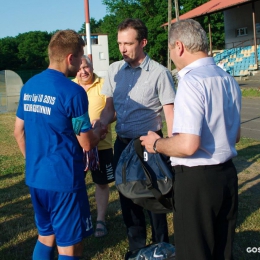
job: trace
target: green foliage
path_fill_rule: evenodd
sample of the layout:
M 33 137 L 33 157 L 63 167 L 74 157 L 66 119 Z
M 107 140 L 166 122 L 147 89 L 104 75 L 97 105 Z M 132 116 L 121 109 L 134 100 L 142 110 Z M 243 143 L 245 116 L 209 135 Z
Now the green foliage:
M 33 69 L 46 68 L 48 64 L 47 51 L 47 47 L 51 37 L 50 33 L 38 31 L 33 31 L 35 32 L 23 33 L 25 34 L 20 34 L 17 36 L 18 46 L 18 57 L 22 63 L 20 68 L 23 69 Z
M 125 18 L 138 18 L 142 20 L 148 28 L 148 43 L 145 50 L 151 57 L 166 66 L 167 64 L 167 50 L 168 32 L 161 25 L 168 21 L 168 1 L 154 0 L 103 0 L 103 4 L 106 5 L 108 14 L 101 20 L 90 19 L 90 27 L 92 33 L 103 33 L 108 34 L 109 53 L 110 63 L 122 59 L 121 55 L 118 49 L 117 40 L 117 27 Z M 7 37 L 0 40 L 0 70 L 8 69 L 17 70 L 25 70 L 45 69 L 48 63 L 47 50 L 48 43 L 53 33 L 36 31 L 20 34 L 16 37 Z M 210 16 L 213 43 L 213 48 L 221 49 L 224 45 L 224 21 L 222 12 Z M 180 15 L 189 11 L 208 1 L 206 0 L 179 0 Z M 198 20 L 208 33 L 208 17 L 203 17 Z M 78 32 L 85 35 L 85 24 L 84 22 Z M 172 3 L 172 17 L 175 17 L 174 3 Z
M 151 57 L 166 66 L 167 64 L 167 47 L 168 35 L 167 31 L 160 26 L 168 20 L 168 1 L 150 0 L 128 0 L 124 1 L 120 0 L 104 0 L 103 2 L 107 7 L 107 9 L 110 14 L 103 18 L 100 28 L 102 33 L 107 33 L 109 38 L 109 50 L 110 62 L 112 62 L 121 59 L 121 58 L 116 41 L 117 37 L 117 27 L 120 22 L 127 18 L 139 18 L 145 23 L 148 28 L 149 33 L 148 38 L 148 44 L 145 50 Z M 210 16 L 213 49 L 220 49 L 224 47 L 224 20 L 222 12 Z M 207 2 L 207 0 L 180 0 L 179 3 L 180 11 L 180 15 L 185 13 Z M 202 25 L 206 32 L 208 32 L 209 17 L 203 17 L 198 19 L 197 19 Z M 175 16 L 174 3 L 172 5 L 173 9 L 172 8 L 173 19 Z
M 160 25 L 167 21 L 168 13 L 168 5 L 167 1 L 151 0 L 139 0 L 134 1 L 130 0 L 125 1 L 117 0 L 118 1 L 110 0 L 104 0 L 104 4 L 106 5 L 108 10 L 110 14 L 104 17 L 103 22 L 100 27 L 103 33 L 108 33 L 109 41 L 109 51 L 110 61 L 111 62 L 121 59 L 117 44 L 117 25 L 127 18 L 137 18 L 142 20 L 146 25 L 148 29 L 148 44 L 145 49 L 145 50 L 152 58 L 165 65 L 167 64 L 167 32 Z
M 44 69 L 47 67 L 48 63 L 47 47 L 51 37 L 52 33 L 43 32 L 39 31 L 32 31 L 26 33 L 20 34 L 15 37 L 7 37 L 0 40 L 0 70 L 10 69 L 13 70 L 19 70 Z
M 244 97 L 260 97 L 260 88 L 243 88 L 241 90 L 243 98 Z
M 180 15 L 185 13 L 205 3 L 209 1 L 207 0 L 179 0 Z
M 17 68 L 19 65 L 19 60 L 17 56 L 18 50 L 17 42 L 16 38 L 12 37 L 5 37 L 7 38 L 0 39 L 0 70 Z
M 101 31 L 100 27 L 102 23 L 102 20 L 101 19 L 97 21 L 96 19 L 92 18 L 90 18 L 90 25 L 91 33 L 101 33 Z M 87 33 L 86 32 L 86 24 L 85 21 L 82 25 L 81 29 L 78 32 L 78 33 L 83 34 Z
M 115 61 L 119 60 L 122 58 L 120 53 L 119 53 L 117 41 L 117 27 L 118 25 L 121 21 L 117 16 L 113 15 L 108 15 L 104 17 L 103 22 L 100 27 L 102 32 L 108 34 L 109 54 L 109 62 L 111 63 Z
M 222 12 L 218 12 L 220 13 L 212 14 L 210 16 L 211 31 L 212 37 L 212 43 L 213 49 L 220 49 L 224 48 L 225 43 L 224 36 L 224 16 Z M 205 3 L 209 1 L 210 0 L 180 0 L 180 5 L 179 3 L 180 9 L 180 15 L 181 15 Z M 196 19 L 199 23 L 200 22 L 206 32 L 210 31 L 208 27 L 209 23 L 209 18 L 208 16 L 204 16 Z M 208 32 L 208 36 L 209 38 L 209 34 Z
M 222 12 L 220 13 L 218 13 L 210 15 L 211 32 L 212 40 L 212 48 L 215 49 L 221 49 L 225 48 L 224 29 L 224 16 Z M 206 16 L 201 23 L 203 26 L 206 32 L 209 31 L 208 26 L 209 22 L 209 18 L 210 17 Z M 209 32 L 208 34 L 208 39 L 209 37 Z

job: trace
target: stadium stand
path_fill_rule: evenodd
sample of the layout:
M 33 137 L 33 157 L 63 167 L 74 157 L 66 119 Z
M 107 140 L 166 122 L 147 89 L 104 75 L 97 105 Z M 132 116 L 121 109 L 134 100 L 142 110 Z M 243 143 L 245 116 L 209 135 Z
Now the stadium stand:
M 258 66 L 255 62 L 255 46 L 248 46 L 244 47 L 240 47 L 222 50 L 214 51 L 213 56 L 214 59 L 217 65 L 220 61 L 224 62 L 224 67 L 226 71 L 235 77 L 240 77 L 240 78 L 254 74 L 254 71 L 258 70 Z M 260 58 L 260 45 L 257 45 L 257 47 L 258 61 Z

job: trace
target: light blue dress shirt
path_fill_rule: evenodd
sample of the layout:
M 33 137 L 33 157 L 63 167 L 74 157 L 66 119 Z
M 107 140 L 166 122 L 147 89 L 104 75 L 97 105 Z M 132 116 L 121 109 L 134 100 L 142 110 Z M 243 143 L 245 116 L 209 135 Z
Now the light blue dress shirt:
M 241 97 L 241 92 L 238 84 L 234 78 L 217 66 L 211 57 L 202 58 L 190 64 L 178 72 L 179 81 L 174 108 L 174 113 L 173 134 L 182 133 L 192 134 L 200 136 L 201 142 L 199 149 L 191 156 L 184 158 L 171 157 L 172 165 L 198 166 L 199 165 L 210 165 L 222 163 L 237 155 L 237 152 L 235 147 L 237 134 L 240 127 Z

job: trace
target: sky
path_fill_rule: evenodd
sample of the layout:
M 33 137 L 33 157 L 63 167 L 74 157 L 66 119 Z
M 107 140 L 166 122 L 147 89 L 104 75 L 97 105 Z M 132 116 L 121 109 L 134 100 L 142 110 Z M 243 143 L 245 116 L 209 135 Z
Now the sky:
M 32 31 L 44 31 L 51 32 L 62 29 L 72 29 L 76 31 L 80 30 L 83 23 L 85 23 L 84 0 L 0 0 L 0 6 L 1 10 L 0 19 L 0 38 L 8 37 L 9 36 L 14 37 L 21 33 Z M 102 4 L 102 0 L 89 0 L 89 8 L 90 16 L 98 20 L 103 18 L 106 14 L 106 6 Z

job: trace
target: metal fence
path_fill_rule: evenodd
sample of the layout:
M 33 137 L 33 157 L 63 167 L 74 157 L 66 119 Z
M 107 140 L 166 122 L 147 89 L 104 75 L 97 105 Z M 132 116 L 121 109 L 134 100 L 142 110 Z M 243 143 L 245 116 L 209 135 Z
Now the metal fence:
M 21 78 L 24 84 L 25 83 L 30 79 L 30 78 L 39 73 L 43 71 L 44 70 L 17 70 L 19 71 L 15 71 Z

